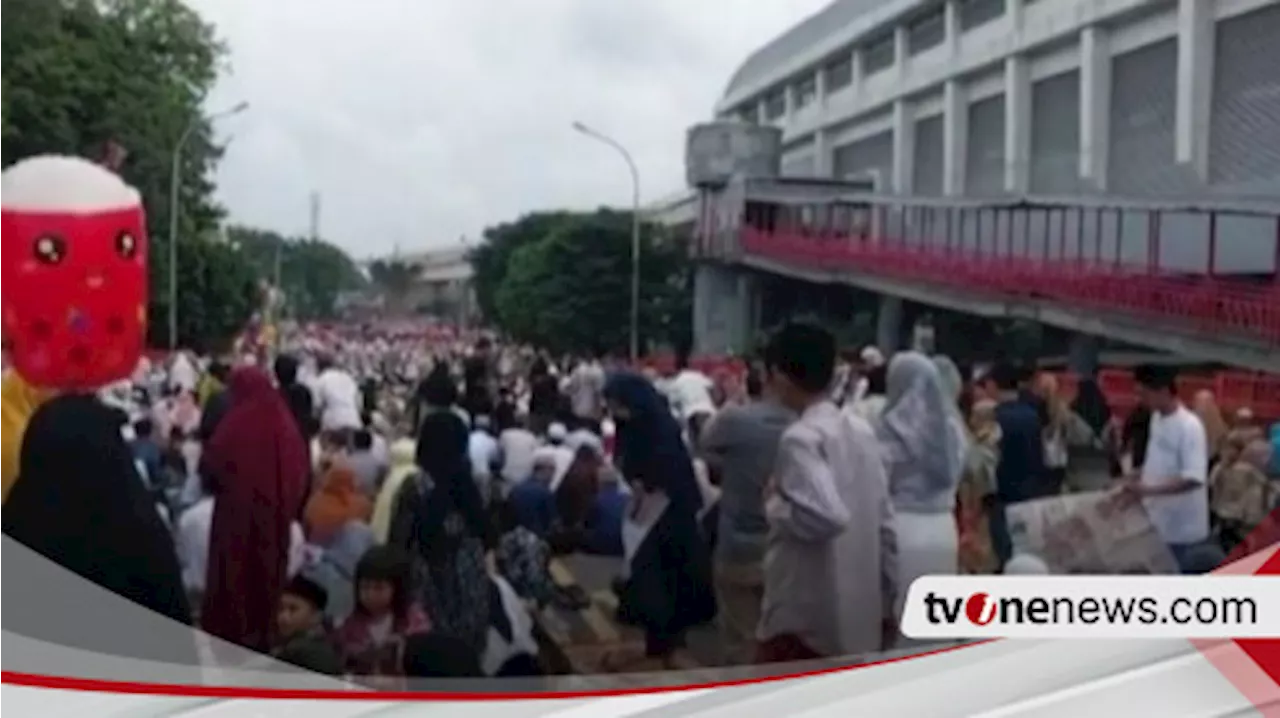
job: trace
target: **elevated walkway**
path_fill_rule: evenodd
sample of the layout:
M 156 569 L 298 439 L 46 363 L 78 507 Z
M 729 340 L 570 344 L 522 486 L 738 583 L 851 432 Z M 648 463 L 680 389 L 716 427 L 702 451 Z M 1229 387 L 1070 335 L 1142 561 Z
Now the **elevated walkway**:
M 1175 353 L 1190 359 L 1266 371 L 1280 371 L 1280 201 L 1204 206 L 1110 201 L 1088 204 L 1041 200 L 1009 202 L 941 201 L 851 195 L 811 202 L 745 201 L 739 223 L 703 224 L 694 255 L 707 262 L 743 267 L 817 283 L 850 285 L 889 296 L 992 318 L 1025 318 L 1053 326 Z

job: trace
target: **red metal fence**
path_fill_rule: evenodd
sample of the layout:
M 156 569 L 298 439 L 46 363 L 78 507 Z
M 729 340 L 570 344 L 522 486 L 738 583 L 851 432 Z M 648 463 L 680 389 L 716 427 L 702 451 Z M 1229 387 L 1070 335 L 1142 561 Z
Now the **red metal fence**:
M 1046 205 L 1023 203 L 998 206 L 941 204 L 925 200 L 876 199 L 863 202 L 777 205 L 747 202 L 737 228 L 703 222 L 697 247 L 701 255 L 729 260 L 739 252 L 809 269 L 856 271 L 945 286 L 967 292 L 1014 298 L 1040 299 L 1135 315 L 1146 321 L 1171 322 L 1207 333 L 1221 332 L 1280 344 L 1280 209 L 1169 209 L 1173 205 L 1099 206 Z

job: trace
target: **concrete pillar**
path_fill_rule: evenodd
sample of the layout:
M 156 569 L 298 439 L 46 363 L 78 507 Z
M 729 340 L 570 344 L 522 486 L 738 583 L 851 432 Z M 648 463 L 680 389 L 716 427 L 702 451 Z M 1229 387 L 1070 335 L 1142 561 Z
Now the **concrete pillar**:
M 856 48 L 852 51 L 851 58 L 851 86 L 852 90 L 855 95 L 861 91 L 864 77 L 863 62 L 862 53 Z
M 960 39 L 962 32 L 960 21 L 960 0 L 949 0 L 944 7 L 944 20 L 946 37 L 947 55 L 954 57 L 959 54 Z
M 915 133 L 913 112 L 910 103 L 903 99 L 898 99 L 893 106 L 893 191 L 898 194 L 909 195 L 913 190 L 914 148 Z
M 1096 376 L 1099 366 L 1100 341 L 1095 336 L 1077 333 L 1071 336 L 1068 352 L 1068 369 L 1079 378 L 1091 378 Z
M 701 264 L 696 268 L 694 278 L 693 325 L 693 335 L 694 352 L 698 354 L 724 354 L 734 349 L 734 342 L 740 338 L 742 321 L 739 317 L 743 307 L 739 301 L 739 288 L 734 271 L 724 267 L 710 264 Z
M 831 146 L 830 133 L 826 130 L 819 130 L 815 133 L 814 146 L 814 173 L 816 177 L 825 178 L 832 177 L 834 172 L 833 161 L 833 150 Z
M 1010 22 L 1016 33 L 1023 28 L 1024 8 L 1026 0 L 1005 0 L 1005 5 L 1006 13 L 1010 19 Z
M 1177 24 L 1178 44 L 1175 142 L 1177 162 L 1189 165 L 1203 181 L 1208 179 L 1209 149 L 1216 39 L 1215 8 L 1216 0 L 1179 0 Z
M 1106 191 L 1110 143 L 1110 127 L 1112 80 L 1112 59 L 1108 31 L 1095 25 L 1081 31 L 1080 108 L 1080 158 L 1079 175 L 1086 185 L 1099 192 Z
M 827 100 L 826 72 L 823 67 L 819 67 L 815 74 L 815 100 L 819 107 L 825 107 Z
M 966 88 L 961 81 L 953 79 L 944 84 L 943 133 L 943 194 L 950 196 L 964 195 L 967 158 L 968 123 L 968 101 Z
M 743 354 L 750 349 L 756 330 L 759 326 L 761 305 L 760 291 L 756 277 L 747 271 L 736 271 L 736 300 L 734 304 L 733 325 L 726 353 Z
M 876 344 L 887 357 L 900 349 L 903 341 L 902 325 L 903 321 L 903 304 L 901 298 L 888 295 L 881 295 L 877 316 Z
M 908 27 L 905 24 L 896 26 L 894 34 L 895 69 L 899 77 L 903 79 L 907 75 L 910 61 L 909 42 L 909 34 Z
M 1031 115 L 1029 62 L 1022 56 L 1010 56 L 1005 63 L 1005 191 L 1015 194 L 1025 194 L 1029 188 L 1029 172 L 1031 145 Z

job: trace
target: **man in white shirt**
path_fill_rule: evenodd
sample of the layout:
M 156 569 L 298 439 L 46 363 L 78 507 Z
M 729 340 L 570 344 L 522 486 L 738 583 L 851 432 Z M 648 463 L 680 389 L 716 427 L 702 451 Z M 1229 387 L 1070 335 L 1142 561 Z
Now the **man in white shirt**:
M 501 475 L 508 489 L 528 479 L 532 472 L 534 463 L 534 455 L 540 444 L 538 438 L 521 423 L 519 422 L 503 429 L 498 439 L 500 449 L 503 460 Z
M 473 477 L 477 484 L 486 503 L 492 498 L 492 477 L 495 466 L 499 464 L 501 457 L 499 441 L 492 435 L 488 416 L 476 416 L 474 428 L 470 435 L 468 448 Z
M 678 373 L 667 382 L 666 392 L 673 411 L 678 418 L 685 420 L 694 413 L 707 409 L 714 410 L 715 403 L 711 392 L 715 385 L 712 379 L 703 373 L 689 367 L 689 358 L 687 353 L 681 353 L 677 358 Z
M 1206 432 L 1199 417 L 1183 405 L 1176 394 L 1176 374 L 1170 367 L 1143 366 L 1135 371 L 1140 397 L 1152 414 L 1145 461 L 1138 476 L 1129 478 L 1125 485 L 1126 490 L 1141 500 L 1155 528 L 1168 546 L 1184 572 L 1193 571 L 1189 555 L 1209 539 L 1209 520 L 1207 488 L 1208 454 Z
M 763 595 L 757 656 L 762 663 L 865 654 L 890 649 L 897 628 L 894 613 L 898 576 L 897 538 L 881 447 L 869 423 L 840 411 L 828 396 L 834 371 L 836 344 L 830 333 L 816 326 L 790 323 L 771 339 L 765 354 L 770 389 L 779 402 L 800 417 L 783 431 L 778 447 L 773 478 L 764 492 L 766 518 L 770 526 L 763 564 Z
M 594 354 L 574 369 L 568 380 L 566 388 L 573 414 L 581 426 L 594 428 L 598 426 L 603 405 L 603 391 L 605 383 L 605 371 Z
M 321 429 L 327 431 L 353 431 L 362 427 L 360 408 L 362 403 L 360 389 L 354 378 L 346 371 L 338 367 L 328 357 L 319 361 L 320 373 L 316 381 L 317 408 L 321 416 Z
M 169 371 L 169 385 L 183 391 L 195 391 L 199 378 L 199 374 L 189 355 L 184 351 L 179 351 L 174 358 Z

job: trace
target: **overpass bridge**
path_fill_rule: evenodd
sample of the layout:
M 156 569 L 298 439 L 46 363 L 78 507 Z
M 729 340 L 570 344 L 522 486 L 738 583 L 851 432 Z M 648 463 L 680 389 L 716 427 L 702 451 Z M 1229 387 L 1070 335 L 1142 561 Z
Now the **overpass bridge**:
M 727 193 L 707 193 L 692 247 L 700 265 L 695 282 L 695 333 L 699 351 L 713 354 L 743 346 L 760 324 L 762 305 L 770 301 L 761 277 L 777 274 L 813 284 L 855 287 L 878 294 L 877 343 L 891 349 L 904 345 L 902 300 L 989 318 L 1023 318 L 1078 333 L 1077 351 L 1096 351 L 1095 338 L 1106 338 L 1177 354 L 1188 359 L 1275 372 L 1280 365 L 1280 200 L 1196 206 L 1166 202 L 1061 200 L 1049 198 L 989 201 L 908 199 L 852 193 L 815 202 L 763 200 L 748 187 L 739 213 Z M 1223 268 L 1222 235 L 1229 234 L 1238 246 L 1247 239 L 1251 250 Z M 1177 234 L 1176 253 L 1165 248 L 1166 234 Z

